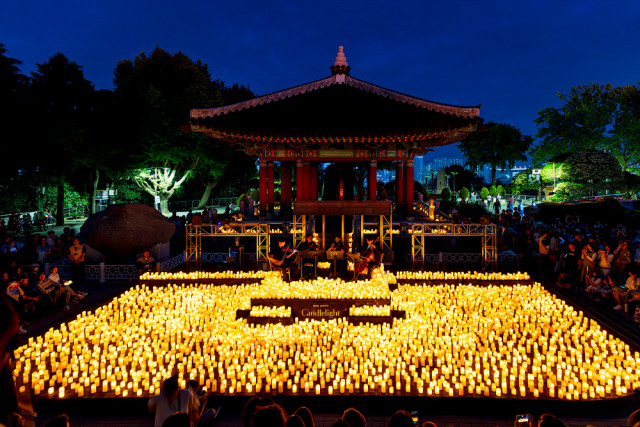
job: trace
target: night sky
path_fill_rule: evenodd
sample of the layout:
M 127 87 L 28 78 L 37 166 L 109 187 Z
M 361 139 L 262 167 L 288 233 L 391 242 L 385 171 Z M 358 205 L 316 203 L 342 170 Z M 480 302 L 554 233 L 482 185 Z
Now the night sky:
M 86 78 L 94 82 L 97 89 L 111 89 L 114 68 L 119 60 L 134 57 L 141 52 L 151 52 L 156 45 L 170 52 L 182 51 L 193 59 L 199 59 L 208 64 L 213 77 L 248 85 L 258 96 L 328 76 L 339 45 L 344 45 L 352 76 L 383 87 L 433 101 L 467 106 L 482 104 L 481 115 L 484 119 L 512 124 L 527 134 L 536 134 L 534 120 L 539 109 L 558 105 L 557 93 L 590 82 L 624 85 L 640 83 L 640 2 L 636 0 L 620 1 L 557 0 L 551 1 L 453 1 L 449 0 L 383 1 L 329 1 L 320 2 L 290 1 L 136 0 L 30 1 L 0 0 L 0 41 L 9 51 L 9 56 L 23 61 L 22 72 L 28 73 L 56 52 L 61 52 L 84 68 Z M 437 155 L 453 155 L 456 151 L 448 148 L 438 150 Z

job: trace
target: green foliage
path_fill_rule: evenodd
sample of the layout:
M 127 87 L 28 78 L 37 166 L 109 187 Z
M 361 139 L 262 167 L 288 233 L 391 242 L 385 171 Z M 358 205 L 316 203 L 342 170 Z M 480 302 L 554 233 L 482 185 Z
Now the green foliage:
M 249 193 L 249 198 L 254 200 L 254 203 L 258 201 L 259 199 L 259 190 L 257 189 L 251 189 Z
M 490 190 L 483 186 L 480 192 L 480 197 L 483 199 L 487 199 L 487 198 L 490 194 Z
M 451 197 L 451 192 L 448 188 L 444 188 L 441 192 L 440 196 L 443 201 L 449 201 Z
M 496 188 L 497 194 L 498 194 L 502 197 L 506 196 L 506 192 L 505 188 L 501 185 L 499 184 Z
M 464 201 L 466 201 L 469 197 L 470 193 L 468 189 L 467 188 L 463 186 L 460 191 L 459 194 L 460 198 Z
M 531 175 L 531 167 L 515 175 L 511 183 L 511 190 L 513 194 L 522 194 L 528 192 L 537 192 L 539 187 L 539 183 L 537 179 Z
M 151 196 L 142 192 L 132 179 L 128 178 L 123 178 L 115 181 L 113 188 L 117 191 L 112 203 L 137 203 L 154 202 Z
M 563 181 L 568 178 L 565 173 L 563 168 L 564 162 L 552 162 L 544 165 L 544 166 L 541 170 L 541 178 L 542 182 L 546 185 L 553 185 L 554 181 L 554 172 L 555 174 L 555 180 L 556 184 L 561 181 Z
M 64 183 L 64 208 L 87 207 L 88 203 L 86 195 L 79 193 L 73 189 L 71 185 Z M 57 193 L 57 187 L 50 186 L 46 188 L 45 193 L 38 199 L 38 210 L 56 211 Z
M 640 176 L 629 172 L 624 171 L 622 177 L 621 188 L 625 193 L 634 198 L 636 193 L 640 192 Z
M 615 157 L 610 153 L 594 150 L 584 150 L 567 158 L 564 164 L 564 170 L 567 176 L 569 184 L 574 184 L 569 191 L 575 191 L 579 195 L 592 195 L 608 191 L 614 191 L 620 184 L 622 180 L 622 170 L 619 163 Z
M 573 153 L 588 149 L 607 150 L 613 153 L 620 163 L 623 170 L 633 169 L 640 166 L 640 105 L 640 89 L 635 86 L 614 87 L 610 84 L 605 85 L 592 83 L 573 87 L 568 91 L 559 93 L 560 107 L 551 107 L 539 111 L 535 122 L 539 128 L 536 136 L 540 142 L 532 152 L 535 163 L 540 164 L 550 161 L 553 157 L 566 153 Z
M 496 197 L 499 193 L 498 194 L 498 189 L 495 185 L 491 185 L 491 187 L 489 189 L 489 193 L 492 197 Z
M 526 161 L 527 158 L 525 154 L 530 148 L 532 141 L 532 137 L 524 135 L 516 128 L 510 125 L 491 122 L 486 123 L 487 130 L 484 132 L 476 132 L 470 135 L 457 145 L 467 160 L 467 165 L 474 168 L 479 166 L 488 165 L 491 167 L 492 183 L 496 182 L 495 181 L 496 168 L 510 168 L 514 166 L 517 161 Z

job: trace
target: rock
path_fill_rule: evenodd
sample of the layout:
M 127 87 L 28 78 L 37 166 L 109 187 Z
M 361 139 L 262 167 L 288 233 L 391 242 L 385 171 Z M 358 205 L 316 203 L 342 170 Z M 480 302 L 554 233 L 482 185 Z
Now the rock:
M 125 204 L 110 205 L 105 210 L 90 216 L 81 228 L 83 240 L 93 248 L 108 257 L 129 258 L 133 259 L 137 254 L 159 243 L 165 243 L 169 241 L 175 232 L 175 225 L 156 210 L 144 204 L 131 203 Z

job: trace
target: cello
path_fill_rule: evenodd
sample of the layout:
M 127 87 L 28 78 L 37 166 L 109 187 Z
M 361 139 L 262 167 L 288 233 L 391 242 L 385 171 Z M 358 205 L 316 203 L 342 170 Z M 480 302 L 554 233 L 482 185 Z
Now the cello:
M 376 253 L 376 249 L 373 238 L 368 238 L 367 241 L 368 245 L 366 249 L 362 252 L 361 257 L 361 262 L 355 265 L 354 268 L 356 275 L 367 274 L 369 265 L 375 258 Z

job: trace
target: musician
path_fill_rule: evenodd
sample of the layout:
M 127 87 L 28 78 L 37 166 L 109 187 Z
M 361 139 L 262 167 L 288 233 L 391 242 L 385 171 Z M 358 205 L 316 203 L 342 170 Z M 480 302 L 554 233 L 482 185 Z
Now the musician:
M 367 245 L 360 253 L 361 258 L 362 262 L 355 265 L 354 268 L 357 274 L 364 275 L 368 275 L 373 268 L 378 264 L 379 257 L 381 253 L 380 249 L 378 249 L 379 237 L 367 236 L 366 239 Z
M 290 244 L 287 244 L 285 238 L 278 238 L 278 245 L 268 256 L 268 258 L 273 265 L 283 270 L 289 269 L 291 274 L 292 279 L 296 278 L 298 273 L 298 266 L 296 262 L 297 254 L 300 252 L 296 249 L 292 249 Z
M 312 234 L 308 234 L 303 241 L 299 244 L 298 249 L 301 253 L 305 253 L 309 251 L 317 251 L 319 248 L 317 244 L 313 241 L 313 236 Z
M 335 236 L 334 241 L 331 245 L 327 250 L 328 251 L 341 251 L 344 249 L 344 245 L 340 237 L 339 236 Z

